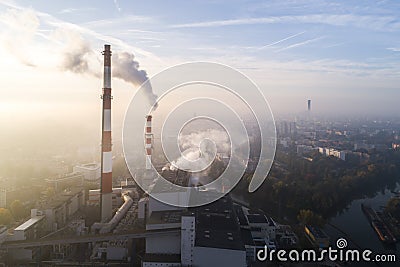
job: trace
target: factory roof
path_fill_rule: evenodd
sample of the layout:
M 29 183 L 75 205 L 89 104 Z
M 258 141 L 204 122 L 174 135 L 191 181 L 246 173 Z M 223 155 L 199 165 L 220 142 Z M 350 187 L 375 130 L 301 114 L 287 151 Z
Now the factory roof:
M 164 177 L 165 174 L 161 177 L 156 176 L 151 173 L 147 172 L 142 173 L 142 177 L 145 179 L 149 179 L 149 180 L 153 179 L 154 183 L 151 187 L 150 191 L 153 193 L 161 193 L 168 192 L 166 193 L 175 192 L 186 192 L 187 190 L 186 185 L 187 187 L 187 183 L 182 184 L 177 181 L 178 180 L 184 180 L 185 178 L 185 173 L 181 171 L 168 171 L 168 176 Z M 174 184 L 180 185 L 178 186 L 174 186 Z
M 249 223 L 258 224 L 267 224 L 270 226 L 275 226 L 275 224 L 273 220 L 269 217 L 264 215 L 265 214 L 258 214 L 252 213 L 254 214 L 248 214 L 247 217 Z
M 143 262 L 156 262 L 165 263 L 181 263 L 181 255 L 179 254 L 154 254 L 146 253 L 143 258 Z
M 250 230 L 248 229 L 241 229 L 241 235 L 243 243 L 248 246 L 254 246 L 254 241 Z
M 245 250 L 242 239 L 242 235 L 239 228 L 238 219 L 234 211 L 232 202 L 229 196 L 226 196 L 212 203 L 199 207 L 195 208 L 196 226 L 195 225 L 196 233 L 195 246 L 204 247 L 209 247 L 236 250 Z
M 42 209 L 52 209 L 57 208 L 61 206 L 75 196 L 81 193 L 83 189 L 79 188 L 72 188 L 71 190 L 58 193 L 52 198 L 45 203 L 43 204 Z
M 20 225 L 16 228 L 15 227 L 14 231 L 25 231 L 43 219 L 46 216 L 37 216 L 32 218 Z
M 248 222 L 251 223 L 268 223 L 268 221 L 266 217 L 264 215 L 260 214 L 250 214 L 248 215 L 247 216 Z
M 147 224 L 170 224 L 181 223 L 181 221 L 182 211 L 178 210 L 179 211 L 154 211 L 152 212 L 150 217 L 147 222 Z

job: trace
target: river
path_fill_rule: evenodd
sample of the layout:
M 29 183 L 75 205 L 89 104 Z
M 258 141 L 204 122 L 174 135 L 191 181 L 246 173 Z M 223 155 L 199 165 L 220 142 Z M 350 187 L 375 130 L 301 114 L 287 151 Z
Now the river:
M 369 205 L 375 209 L 379 209 L 381 206 L 385 206 L 387 202 L 394 194 L 389 190 L 385 190 L 384 192 L 378 192 L 374 197 L 355 200 L 349 205 L 347 209 L 340 213 L 328 222 L 344 232 L 341 232 L 328 224 L 324 229 L 331 239 L 331 244 L 335 247 L 336 240 L 339 238 L 344 238 L 347 240 L 348 244 L 347 248 L 351 248 L 354 249 L 358 247 L 371 250 L 375 254 L 395 254 L 397 262 L 395 263 L 368 263 L 366 262 L 352 263 L 345 266 L 400 266 L 400 242 L 395 246 L 390 247 L 385 246 L 378 238 L 376 233 L 371 226 L 361 209 L 361 204 L 364 203 Z M 400 190 L 400 185 L 398 183 L 396 191 Z M 344 233 L 348 235 L 347 237 Z

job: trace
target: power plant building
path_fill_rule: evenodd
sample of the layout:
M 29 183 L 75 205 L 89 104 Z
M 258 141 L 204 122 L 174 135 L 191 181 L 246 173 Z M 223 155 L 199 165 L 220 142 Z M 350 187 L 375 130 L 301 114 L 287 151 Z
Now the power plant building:
M 96 163 L 88 163 L 90 164 L 86 164 L 78 165 L 73 167 L 73 172 L 78 172 L 83 174 L 85 182 L 86 181 L 93 182 L 98 181 L 101 177 L 100 164 Z

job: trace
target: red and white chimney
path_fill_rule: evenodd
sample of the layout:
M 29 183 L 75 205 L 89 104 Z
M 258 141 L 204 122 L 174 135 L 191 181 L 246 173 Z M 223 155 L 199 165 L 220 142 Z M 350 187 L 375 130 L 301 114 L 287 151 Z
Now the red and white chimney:
M 101 218 L 102 222 L 107 221 L 111 218 L 112 214 L 112 154 L 111 131 L 111 102 L 112 98 L 111 91 L 111 54 L 110 45 L 105 45 L 103 53 L 104 57 L 104 72 L 102 102 L 103 102 L 102 117 L 102 139 L 101 172 Z
M 146 120 L 145 139 L 146 159 L 146 170 L 150 170 L 152 167 L 152 151 L 153 147 L 152 140 L 153 137 L 152 132 L 152 115 L 148 115 L 147 117 L 146 115 Z

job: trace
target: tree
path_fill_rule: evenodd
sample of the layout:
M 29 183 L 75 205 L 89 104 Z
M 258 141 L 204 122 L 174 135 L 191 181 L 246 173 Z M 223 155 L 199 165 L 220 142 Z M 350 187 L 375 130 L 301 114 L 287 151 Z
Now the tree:
M 13 216 L 16 220 L 24 218 L 26 215 L 27 210 L 26 209 L 24 205 L 22 204 L 20 200 L 15 200 L 11 203 L 10 208 L 11 212 Z
M 301 210 L 300 211 L 297 217 L 299 221 L 303 224 L 309 224 L 314 225 L 321 226 L 325 223 L 324 222 L 323 218 L 319 215 L 310 210 L 303 210 L 305 209 Z
M 45 194 L 47 198 L 51 198 L 51 197 L 55 196 L 55 189 L 52 187 L 48 187 L 45 192 Z
M 392 216 L 397 217 L 395 218 L 400 218 L 400 199 L 398 198 L 391 198 L 388 202 L 386 206 L 386 211 L 392 214 Z
M 0 208 L 0 224 L 7 225 L 11 223 L 13 219 L 12 216 L 11 212 L 7 209 L 3 208 Z

